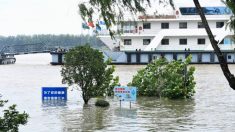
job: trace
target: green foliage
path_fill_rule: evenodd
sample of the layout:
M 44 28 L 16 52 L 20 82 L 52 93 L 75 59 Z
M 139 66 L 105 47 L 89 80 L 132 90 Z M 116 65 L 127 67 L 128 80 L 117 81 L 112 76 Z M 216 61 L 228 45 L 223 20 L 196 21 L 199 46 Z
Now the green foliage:
M 116 31 L 111 30 L 111 26 L 115 25 L 120 22 L 117 20 L 120 19 L 123 19 L 124 11 L 125 13 L 128 9 L 131 13 L 142 12 L 146 11 L 145 10 L 141 4 L 145 0 L 122 0 L 118 1 L 114 0 L 88 0 L 90 1 L 87 3 L 83 3 L 79 4 L 80 13 L 83 19 L 84 20 L 88 21 L 93 19 L 94 13 L 98 14 L 104 21 L 106 25 L 107 29 L 109 29 L 110 36 L 114 37 L 113 36 L 115 32 Z M 93 6 L 88 6 L 88 3 L 91 5 Z M 150 1 L 148 0 L 147 0 L 148 2 Z M 126 5 L 126 9 L 125 7 Z M 99 10 L 96 10 L 97 9 Z
M 3 107 L 5 103 L 9 102 L 5 100 L 0 100 L 0 107 Z
M 150 6 L 151 5 L 150 0 L 105 0 L 89 0 L 85 2 L 79 4 L 79 8 L 81 16 L 82 16 L 83 20 L 88 21 L 92 21 L 93 18 L 94 20 L 93 16 L 99 15 L 99 18 L 103 19 L 106 25 L 107 29 L 109 29 L 110 36 L 113 37 L 115 33 L 115 31 L 111 30 L 111 26 L 119 24 L 119 23 L 124 20 L 124 15 L 127 12 L 131 13 L 133 15 L 139 12 L 143 14 L 145 14 L 145 12 L 146 4 Z M 173 0 L 166 1 L 164 0 L 159 0 L 159 3 L 163 3 L 166 2 L 166 3 L 171 5 L 174 8 Z
M 95 104 L 95 106 L 104 107 L 108 107 L 109 106 L 109 102 L 106 101 L 101 99 L 98 99 Z
M 232 32 L 233 30 L 235 34 L 235 15 L 234 17 L 235 11 L 235 1 L 233 0 L 228 0 L 224 1 L 221 1 L 231 10 L 232 14 L 230 17 L 230 21 L 227 23 L 226 27 L 230 27 L 229 28 Z
M 89 46 L 87 45 L 83 46 L 75 47 L 65 54 L 65 63 L 62 67 L 61 74 L 63 78 L 61 82 L 66 83 L 69 85 L 73 85 L 73 84 L 77 85 L 81 88 L 82 92 L 82 96 L 85 103 L 86 104 L 88 103 L 89 99 L 93 97 L 102 96 L 106 93 L 108 88 L 112 86 L 110 84 L 113 79 L 113 75 L 112 74 L 115 70 L 113 66 L 109 67 L 107 67 L 108 62 L 104 62 L 104 58 L 102 53 L 97 50 L 93 49 Z
M 194 88 L 195 86 L 194 76 L 193 76 L 195 69 L 194 67 L 191 67 L 187 70 L 186 71 L 188 65 L 191 60 L 191 56 L 189 56 L 183 63 L 181 60 L 169 62 L 164 58 L 158 59 L 153 61 L 146 66 L 147 67 L 138 71 L 137 75 L 134 76 L 132 82 L 128 85 L 137 86 L 138 88 L 138 94 L 144 96 L 151 96 L 166 97 L 172 99 L 184 98 L 188 98 L 192 97 L 195 92 Z
M 113 78 L 110 85 L 107 87 L 107 96 L 113 96 L 114 94 L 113 90 L 115 86 L 120 86 L 119 79 L 119 77 L 117 76 Z
M 114 77 L 112 73 L 115 71 L 115 66 L 111 65 L 106 71 L 105 76 L 105 82 L 104 80 L 102 87 L 101 85 L 101 89 L 105 89 L 106 90 L 105 93 L 107 96 L 112 96 L 113 94 L 113 88 L 118 85 L 119 81 L 119 77 L 117 76 L 118 77 Z M 110 64 L 111 62 L 111 60 L 108 60 L 106 63 L 106 65 Z
M 23 112 L 24 113 L 18 113 L 20 112 L 16 110 L 16 105 L 11 105 L 13 106 L 8 106 L 10 107 L 2 112 L 4 112 L 3 117 L 0 117 L 0 131 L 3 132 L 18 132 L 18 129 L 19 125 L 25 125 L 27 122 L 29 115 L 27 113 Z M 0 107 L 3 107 L 6 102 L 7 104 L 7 101 L 0 100 Z

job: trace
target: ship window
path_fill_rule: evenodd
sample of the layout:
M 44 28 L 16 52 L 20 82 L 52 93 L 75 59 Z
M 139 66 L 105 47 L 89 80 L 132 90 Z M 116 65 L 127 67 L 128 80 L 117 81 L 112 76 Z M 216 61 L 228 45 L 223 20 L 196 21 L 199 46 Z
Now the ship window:
M 143 39 L 143 45 L 149 45 L 151 41 L 151 39 Z
M 124 45 L 131 45 L 131 39 L 124 39 Z
M 231 55 L 228 55 L 228 59 L 231 59 Z
M 169 39 L 162 39 L 161 41 L 161 45 L 169 45 Z
M 186 29 L 187 27 L 187 22 L 180 22 L 179 24 L 179 28 L 182 29 Z
M 169 29 L 169 23 L 161 23 L 161 28 L 164 29 Z
M 143 29 L 151 29 L 151 23 L 143 23 Z
M 202 22 L 198 22 L 198 28 L 204 28 L 204 26 Z
M 179 44 L 182 45 L 187 45 L 187 39 L 179 39 Z
M 205 44 L 205 39 L 200 39 L 202 38 L 198 39 L 198 44 L 200 44 L 198 45 Z
M 222 28 L 224 26 L 224 22 L 216 22 L 216 28 Z
M 122 27 L 121 31 L 122 29 L 124 33 L 134 33 L 135 29 L 136 29 L 137 23 L 135 22 L 128 22 L 130 21 L 122 23 Z
M 224 38 L 224 44 L 233 44 L 234 43 L 232 38 L 226 38 L 228 37 Z

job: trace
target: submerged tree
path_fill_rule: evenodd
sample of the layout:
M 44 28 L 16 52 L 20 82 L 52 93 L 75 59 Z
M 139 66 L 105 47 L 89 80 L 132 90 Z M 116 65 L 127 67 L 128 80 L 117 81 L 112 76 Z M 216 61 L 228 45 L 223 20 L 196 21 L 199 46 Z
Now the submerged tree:
M 61 74 L 63 78 L 61 82 L 66 83 L 69 85 L 77 85 L 81 88 L 82 92 L 82 96 L 85 104 L 88 104 L 89 99 L 93 97 L 102 96 L 107 93 L 107 91 L 111 84 L 113 79 L 114 66 L 107 67 L 108 62 L 104 62 L 104 58 L 103 54 L 99 51 L 95 49 L 92 49 L 90 46 L 87 45 L 83 46 L 79 46 L 72 49 L 68 52 L 66 53 L 65 58 L 65 63 L 62 67 Z
M 190 98 L 194 95 L 195 91 L 195 84 L 194 75 L 195 67 L 190 67 L 187 71 L 187 67 L 191 61 L 192 56 L 188 56 L 185 61 L 179 60 L 175 60 L 171 62 L 167 61 L 166 58 L 162 58 L 154 60 L 150 63 L 144 68 L 138 71 L 137 75 L 134 76 L 132 81 L 129 85 L 138 87 L 138 95 L 147 96 L 151 96 L 164 97 L 172 99 L 181 99 Z
M 143 3 L 148 3 L 149 7 L 151 5 L 150 2 L 152 1 L 148 0 L 87 0 L 87 2 L 91 5 L 87 5 L 87 3 L 83 3 L 79 4 L 79 7 L 81 15 L 84 20 L 92 21 L 93 16 L 95 12 L 95 14 L 99 14 L 101 18 L 105 21 L 106 27 L 109 29 L 111 37 L 113 37 L 115 32 L 111 30 L 111 26 L 114 25 L 119 24 L 123 19 L 124 13 L 128 11 L 134 14 L 139 13 L 137 12 L 145 13 L 145 8 Z M 218 46 L 218 41 L 216 41 L 211 31 L 204 13 L 202 8 L 199 3 L 198 0 L 193 0 L 197 10 L 200 16 L 209 38 L 213 48 L 217 56 L 222 70 L 225 76 L 229 83 L 230 87 L 234 89 L 235 91 L 235 78 L 233 74 L 231 74 L 226 61 L 223 54 Z M 168 4 L 169 4 L 174 8 L 173 0 L 168 0 Z M 164 0 L 159 0 L 160 3 L 166 1 Z M 232 1 L 234 0 L 226 0 L 227 3 Z M 232 5 L 233 9 L 234 7 L 234 3 Z M 234 24 L 231 26 L 234 27 Z

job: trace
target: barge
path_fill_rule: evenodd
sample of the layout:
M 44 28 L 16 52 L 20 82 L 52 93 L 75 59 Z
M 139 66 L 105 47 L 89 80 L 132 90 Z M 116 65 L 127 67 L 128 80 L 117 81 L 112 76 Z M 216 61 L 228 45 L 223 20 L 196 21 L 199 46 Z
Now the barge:
M 14 54 L 8 53 L 3 53 L 1 54 L 0 55 L 0 64 L 14 64 L 16 61 L 16 57 L 15 59 Z

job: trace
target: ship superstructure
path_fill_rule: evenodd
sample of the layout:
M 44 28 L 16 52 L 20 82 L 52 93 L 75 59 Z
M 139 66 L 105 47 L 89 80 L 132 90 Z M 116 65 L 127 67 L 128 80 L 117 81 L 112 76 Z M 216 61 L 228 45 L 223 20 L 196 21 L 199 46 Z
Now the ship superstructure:
M 128 64 L 143 64 L 148 63 L 154 59 L 161 57 L 164 57 L 170 61 L 174 59 L 183 59 L 190 54 L 192 55 L 192 63 L 218 63 L 218 59 L 213 50 L 206 32 L 192 0 L 184 1 L 184 0 L 175 1 L 175 9 L 166 15 L 157 14 L 156 12 L 146 15 L 139 15 L 137 20 L 125 20 L 122 24 L 117 26 L 118 30 L 123 33 L 115 40 L 112 40 L 108 34 L 101 33 L 99 37 L 108 47 L 115 52 L 104 52 L 105 55 L 113 57 L 113 63 Z M 205 1 L 201 0 L 200 2 L 202 6 L 210 27 L 215 38 L 215 39 L 219 41 L 219 46 L 222 52 L 223 52 L 228 63 L 235 63 L 235 45 L 233 39 L 233 32 L 226 28 L 226 25 L 231 15 L 231 11 L 219 0 L 209 0 Z

